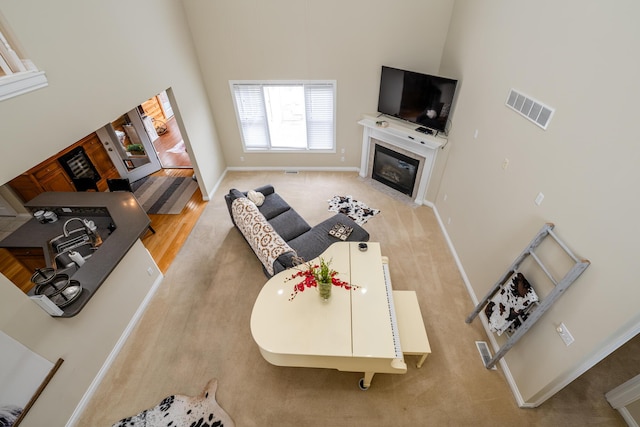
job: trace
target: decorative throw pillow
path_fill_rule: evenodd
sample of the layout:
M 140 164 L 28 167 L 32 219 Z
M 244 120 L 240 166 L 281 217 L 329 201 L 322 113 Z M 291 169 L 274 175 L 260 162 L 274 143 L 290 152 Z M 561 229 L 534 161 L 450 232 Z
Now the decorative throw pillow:
M 248 191 L 247 196 L 250 200 L 256 204 L 256 206 L 260 206 L 264 203 L 265 197 L 262 193 L 254 191 L 255 190 L 252 190 Z
M 346 241 L 346 240 L 351 234 L 353 230 L 353 228 L 345 225 L 341 223 L 337 223 L 329 230 L 328 234 L 337 238 L 341 240 L 342 241 Z
M 281 255 L 287 252 L 295 252 L 272 227 L 253 202 L 246 198 L 238 198 L 233 201 L 232 206 L 232 213 L 235 223 L 251 247 L 254 252 L 270 275 L 274 274 L 273 262 Z
M 491 299 L 485 307 L 485 313 L 488 319 L 490 330 L 500 335 L 512 326 L 517 327 L 520 325 L 520 318 L 524 320 L 531 305 L 539 301 L 537 294 L 522 273 L 516 272 L 505 283 L 502 287 Z

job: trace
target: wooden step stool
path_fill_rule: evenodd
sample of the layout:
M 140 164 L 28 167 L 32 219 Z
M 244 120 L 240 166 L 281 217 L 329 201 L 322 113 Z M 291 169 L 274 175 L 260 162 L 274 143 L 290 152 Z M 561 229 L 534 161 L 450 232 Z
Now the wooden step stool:
M 417 368 L 421 368 L 424 362 L 431 351 L 425 327 L 415 291 L 404 291 L 393 290 L 393 299 L 402 349 L 404 355 L 417 355 L 422 356 L 417 364 Z

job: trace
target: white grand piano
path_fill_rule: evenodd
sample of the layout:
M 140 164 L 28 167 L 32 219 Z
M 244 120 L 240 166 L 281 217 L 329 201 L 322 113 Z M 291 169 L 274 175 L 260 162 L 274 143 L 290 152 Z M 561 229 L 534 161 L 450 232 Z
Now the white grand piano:
M 360 389 L 367 390 L 375 373 L 404 374 L 408 370 L 403 358 L 393 301 L 393 296 L 386 257 L 382 257 L 379 243 L 367 242 L 367 251 L 360 251 L 357 242 L 340 242 L 332 245 L 320 256 L 326 260 L 331 260 L 331 268 L 339 273 L 338 278 L 361 288 L 354 290 L 347 290 L 334 286 L 330 300 L 325 302 L 319 296 L 316 288 L 308 288 L 298 294 L 293 300 L 289 300 L 294 287 L 301 279 L 289 279 L 296 270 L 288 269 L 274 276 L 265 284 L 257 298 L 251 315 L 251 327 L 252 335 L 264 359 L 276 366 L 328 368 L 352 372 L 363 372 L 364 376 L 359 383 Z

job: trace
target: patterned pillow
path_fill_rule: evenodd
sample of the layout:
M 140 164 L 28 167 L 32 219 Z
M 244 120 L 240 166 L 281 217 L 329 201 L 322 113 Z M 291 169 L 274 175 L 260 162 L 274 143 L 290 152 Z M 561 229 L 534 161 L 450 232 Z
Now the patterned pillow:
M 232 204 L 232 210 L 234 221 L 256 255 L 262 263 L 271 276 L 274 274 L 273 264 L 279 256 L 287 252 L 295 252 L 273 228 L 251 200 L 245 197 L 241 197 L 234 200 Z
M 513 274 L 505 283 L 502 287 L 491 299 L 485 308 L 485 313 L 488 319 L 490 329 L 500 335 L 512 326 L 516 327 L 520 326 L 520 318 L 525 319 L 527 315 L 528 310 L 532 304 L 539 301 L 538 297 L 534 290 L 526 279 L 523 274 L 518 272 Z

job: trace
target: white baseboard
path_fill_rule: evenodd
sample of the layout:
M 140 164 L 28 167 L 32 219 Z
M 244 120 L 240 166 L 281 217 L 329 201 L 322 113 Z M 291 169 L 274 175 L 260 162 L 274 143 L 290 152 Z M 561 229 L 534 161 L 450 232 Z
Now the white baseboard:
M 264 167 L 227 167 L 226 171 L 311 171 L 334 172 L 357 172 L 361 171 L 359 167 L 307 167 L 285 166 Z
M 639 426 L 636 420 L 627 409 L 626 407 L 622 407 L 617 409 L 618 411 L 621 415 L 628 425 L 630 427 L 639 427 Z
M 468 293 L 472 301 L 475 307 L 479 302 L 474 290 L 466 273 L 459 257 L 436 207 L 433 203 L 425 201 L 425 205 L 432 207 L 436 217 L 456 264 L 465 284 Z M 525 403 L 516 383 L 504 358 L 501 358 L 499 363 L 516 401 L 519 407 L 532 407 Z M 500 347 L 495 338 L 494 334 L 490 331 L 488 321 L 485 315 L 481 312 L 478 317 L 481 321 L 492 348 L 495 353 Z M 478 359 L 478 363 L 482 363 L 482 359 Z
M 227 172 L 230 169 L 225 169 L 220 177 L 217 181 L 210 193 L 207 196 L 207 201 L 211 200 L 212 199 L 215 192 L 217 191 L 221 184 L 223 180 L 226 176 Z
M 88 403 L 97 389 L 106 374 L 124 345 L 129 336 L 143 315 L 149 303 L 162 282 L 164 276 L 161 272 L 149 291 L 129 322 L 127 326 L 118 340 L 99 371 L 73 412 L 66 424 L 66 427 L 71 427 L 75 426 Z

